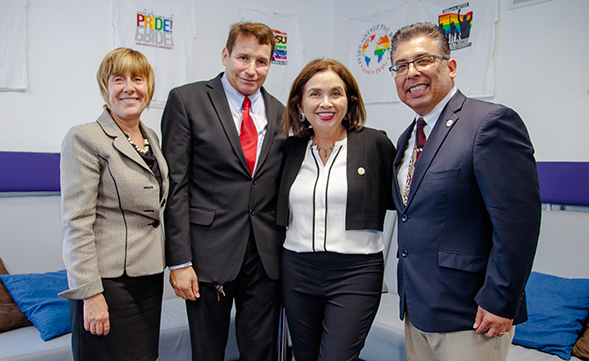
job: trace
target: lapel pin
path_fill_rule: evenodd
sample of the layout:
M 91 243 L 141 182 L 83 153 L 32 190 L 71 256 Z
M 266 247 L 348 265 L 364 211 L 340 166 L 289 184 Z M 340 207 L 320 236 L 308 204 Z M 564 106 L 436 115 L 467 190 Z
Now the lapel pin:
M 359 167 L 357 171 L 358 171 L 358 174 L 362 176 L 363 175 L 365 174 L 365 169 L 363 167 Z
M 447 127 L 451 127 L 453 123 L 453 120 L 447 120 L 446 125 Z

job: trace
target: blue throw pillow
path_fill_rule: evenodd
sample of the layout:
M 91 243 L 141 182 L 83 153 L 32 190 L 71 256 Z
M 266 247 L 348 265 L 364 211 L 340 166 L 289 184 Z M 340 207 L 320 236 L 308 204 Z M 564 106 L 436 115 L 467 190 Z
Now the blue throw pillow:
M 0 275 L 3 283 L 20 309 L 40 332 L 41 338 L 46 341 L 63 334 L 71 332 L 68 303 L 66 299 L 60 298 L 57 294 L 68 288 L 66 270 L 41 274 L 28 274 Z
M 533 348 L 556 355 L 565 360 L 571 360 L 571 353 L 589 313 L 589 279 L 567 279 L 540 273 L 532 272 L 527 284 L 526 289 L 528 312 L 528 321 L 517 326 L 513 343 L 523 346 Z

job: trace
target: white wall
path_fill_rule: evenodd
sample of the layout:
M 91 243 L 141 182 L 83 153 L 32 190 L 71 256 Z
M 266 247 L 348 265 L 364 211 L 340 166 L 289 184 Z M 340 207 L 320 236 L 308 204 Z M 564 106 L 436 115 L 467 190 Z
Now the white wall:
M 506 0 L 499 0 L 499 19 L 496 36 L 496 96 L 489 100 L 507 105 L 519 112 L 529 129 L 538 160 L 545 161 L 558 160 L 589 161 L 589 143 L 583 139 L 589 132 L 589 23 L 585 20 L 589 11 L 589 0 L 554 0 L 510 11 Z M 25 92 L 0 92 L 0 150 L 58 152 L 63 135 L 72 125 L 95 120 L 103 104 L 95 78 L 96 70 L 102 58 L 113 47 L 112 0 L 28 0 L 28 65 L 29 89 Z M 388 8 L 402 0 L 297 0 L 222 0 L 214 1 L 196 0 L 198 31 L 194 53 L 196 66 L 191 75 L 192 80 L 209 79 L 222 70 L 221 55 L 229 25 L 238 20 L 237 6 L 297 14 L 305 47 L 305 62 L 320 56 L 328 56 L 347 63 L 349 19 Z M 403 103 L 368 104 L 369 126 L 386 129 L 393 142 L 412 119 L 412 113 Z M 162 109 L 152 108 L 144 113 L 143 120 L 158 132 Z M 419 0 L 408 0 L 408 22 L 415 22 Z
M 496 33 L 495 64 L 495 97 L 487 100 L 504 104 L 515 109 L 522 117 L 527 126 L 536 150 L 536 159 L 542 161 L 589 161 L 589 141 L 585 140 L 589 131 L 589 23 L 586 18 L 589 13 L 589 0 L 555 0 L 509 11 L 507 0 L 499 0 L 499 20 Z M 346 64 L 348 56 L 349 19 L 355 17 L 390 8 L 391 0 L 352 1 L 336 1 L 334 3 L 333 56 Z M 402 103 L 368 104 L 369 125 L 386 130 L 390 138 L 396 141 L 397 137 L 409 124 L 413 118 L 413 112 Z M 408 24 L 417 21 L 418 0 L 408 0 Z M 458 64 L 458 78 L 460 75 L 460 64 Z
M 70 127 L 76 124 L 94 121 L 101 112 L 104 103 L 100 95 L 95 75 L 102 58 L 113 48 L 112 0 L 28 0 L 27 14 L 28 62 L 29 89 L 25 92 L 0 92 L 0 151 L 24 151 L 59 152 L 62 138 Z M 230 25 L 239 21 L 237 7 L 272 10 L 279 13 L 296 14 L 301 25 L 300 30 L 305 43 L 305 63 L 320 56 L 330 56 L 332 49 L 332 2 L 307 0 L 287 1 L 257 0 L 219 0 L 215 1 L 195 0 L 197 5 L 197 37 L 194 42 L 195 67 L 191 76 L 192 81 L 212 78 L 222 71 L 221 54 Z M 151 108 L 143 114 L 142 119 L 150 127 L 159 132 L 162 109 Z

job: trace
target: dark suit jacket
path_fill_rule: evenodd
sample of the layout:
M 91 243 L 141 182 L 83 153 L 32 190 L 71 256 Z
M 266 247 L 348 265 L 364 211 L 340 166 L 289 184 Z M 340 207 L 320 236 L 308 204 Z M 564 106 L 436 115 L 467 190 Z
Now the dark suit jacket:
M 406 308 L 412 322 L 417 328 L 427 332 L 447 332 L 472 329 L 478 305 L 491 313 L 514 320 L 515 324 L 525 321 L 527 316 L 524 288 L 530 272 L 538 240 L 541 212 L 541 202 L 534 153 L 525 125 L 516 112 L 503 106 L 467 98 L 459 91 L 447 104 L 431 133 L 416 165 L 407 205 L 403 205 L 396 176 L 394 177 L 394 197 L 399 219 L 398 230 L 399 259 L 398 266 L 398 286 L 402 319 Z M 413 123 L 399 138 L 394 170 L 396 175 L 414 125 Z
M 284 236 L 284 228 L 276 225 L 276 197 L 282 158 L 283 145 L 286 138 L 279 126 L 285 107 L 262 88 L 267 114 L 268 125 L 253 180 L 250 174 L 222 84 L 221 74 L 212 80 L 188 84 L 171 90 L 162 118 L 162 148 L 170 168 L 170 195 L 164 216 L 166 236 L 166 263 L 173 266 L 191 261 L 200 281 L 223 284 L 236 278 L 241 267 L 249 237 L 253 233 L 258 251 L 265 270 L 271 279 L 279 278 L 279 262 Z
M 392 164 L 396 153 L 395 148 L 387 136 L 385 132 L 364 127 L 361 131 L 352 130 L 348 132 L 347 175 L 348 187 L 346 217 L 346 230 L 353 230 L 369 229 L 382 231 L 386 210 L 394 208 L 391 191 L 392 173 Z M 278 225 L 287 226 L 289 221 L 289 195 L 291 187 L 298 174 L 301 165 L 308 145 L 309 138 L 289 137 L 285 149 L 285 163 L 279 192 L 278 209 Z

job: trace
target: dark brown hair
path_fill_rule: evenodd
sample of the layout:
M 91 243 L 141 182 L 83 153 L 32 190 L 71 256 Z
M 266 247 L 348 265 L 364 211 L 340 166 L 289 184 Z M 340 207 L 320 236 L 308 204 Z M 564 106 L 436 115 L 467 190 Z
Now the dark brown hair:
M 293 134 L 298 137 L 304 137 L 312 134 L 312 130 L 308 121 L 301 122 L 299 116 L 299 112 L 303 97 L 304 90 L 307 83 L 314 75 L 320 72 L 331 70 L 338 74 L 345 84 L 346 97 L 348 102 L 347 106 L 348 112 L 341 123 L 347 130 L 356 129 L 361 129 L 366 119 L 366 110 L 356 81 L 350 71 L 342 64 L 336 60 L 320 58 L 309 62 L 293 82 L 282 121 L 284 132 L 288 134 L 292 129 Z
M 270 28 L 266 25 L 261 23 L 243 22 L 232 24 L 227 40 L 226 45 L 229 55 L 231 55 L 234 46 L 237 40 L 241 38 L 247 38 L 251 36 L 255 37 L 257 39 L 259 44 L 267 44 L 271 46 L 270 61 L 272 60 L 275 48 L 276 42 L 274 34 Z

